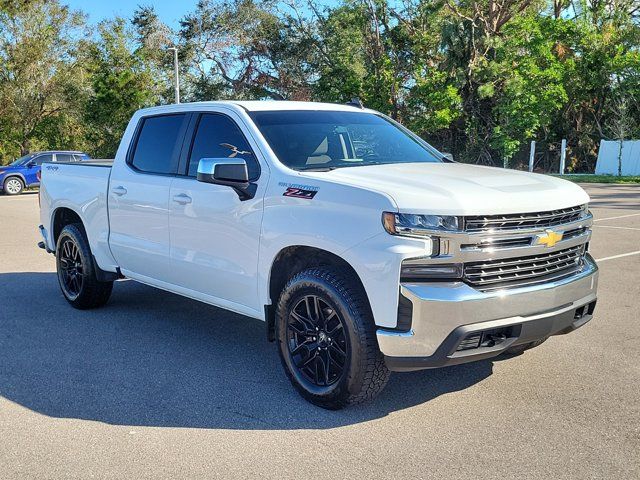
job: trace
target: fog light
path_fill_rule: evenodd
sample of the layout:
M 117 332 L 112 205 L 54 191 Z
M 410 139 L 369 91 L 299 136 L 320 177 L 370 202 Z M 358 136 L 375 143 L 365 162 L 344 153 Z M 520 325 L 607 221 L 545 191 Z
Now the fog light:
M 412 280 L 445 279 L 458 279 L 462 277 L 463 268 L 463 264 L 424 264 L 430 259 L 412 259 L 404 261 L 401 268 L 401 278 L 403 281 Z

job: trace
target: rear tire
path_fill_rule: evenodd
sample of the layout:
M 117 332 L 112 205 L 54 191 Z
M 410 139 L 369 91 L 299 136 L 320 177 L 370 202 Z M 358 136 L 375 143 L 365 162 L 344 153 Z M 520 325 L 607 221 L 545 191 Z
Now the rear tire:
M 292 384 L 305 399 L 323 408 L 334 410 L 373 399 L 380 393 L 388 381 L 389 373 L 378 345 L 375 326 L 367 298 L 360 285 L 343 269 L 332 267 L 316 267 L 302 271 L 289 280 L 281 293 L 276 312 L 276 335 L 280 357 L 284 368 Z
M 21 194 L 25 186 L 22 180 L 18 177 L 9 177 L 4 180 L 3 186 L 3 190 L 6 195 L 17 195 Z
M 58 238 L 56 250 L 56 262 L 59 284 L 64 297 L 76 309 L 89 309 L 103 306 L 108 300 L 111 294 L 113 286 L 113 281 L 103 282 L 97 280 L 95 268 L 90 248 L 84 232 L 79 224 L 70 224 L 63 229 Z

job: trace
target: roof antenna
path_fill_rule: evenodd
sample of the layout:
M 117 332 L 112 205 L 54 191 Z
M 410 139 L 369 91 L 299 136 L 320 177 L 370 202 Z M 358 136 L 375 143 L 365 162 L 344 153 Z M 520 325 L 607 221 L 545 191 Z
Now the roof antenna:
M 353 97 L 350 101 L 346 103 L 346 105 L 353 106 L 360 109 L 364 109 L 364 106 L 362 102 L 359 97 Z

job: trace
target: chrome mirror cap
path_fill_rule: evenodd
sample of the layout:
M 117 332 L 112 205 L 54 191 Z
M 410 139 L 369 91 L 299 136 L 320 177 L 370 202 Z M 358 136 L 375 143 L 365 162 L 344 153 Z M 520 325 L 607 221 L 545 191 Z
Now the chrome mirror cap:
M 231 183 L 239 183 L 244 184 L 249 182 L 248 173 L 246 161 L 241 158 L 203 158 L 198 162 L 197 176 L 197 180 L 202 182 L 209 183 L 229 185 Z

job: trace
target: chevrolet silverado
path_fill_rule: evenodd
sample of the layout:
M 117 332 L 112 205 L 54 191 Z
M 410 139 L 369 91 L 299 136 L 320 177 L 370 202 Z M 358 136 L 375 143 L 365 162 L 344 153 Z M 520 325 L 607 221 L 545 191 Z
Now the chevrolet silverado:
M 407 371 L 447 366 L 508 354 L 514 355 L 538 345 L 551 336 L 570 332 L 591 320 L 596 301 L 597 266 L 588 252 L 592 221 L 586 193 L 579 186 L 554 177 L 504 169 L 456 163 L 395 121 L 377 112 L 351 105 L 274 101 L 239 102 L 230 101 L 170 105 L 137 111 L 129 123 L 114 160 L 76 163 L 45 163 L 42 168 L 40 246 L 55 255 L 61 292 L 73 307 L 84 309 L 103 306 L 109 299 L 114 281 L 123 277 L 265 321 L 267 339 L 276 342 L 283 367 L 293 386 L 308 400 L 325 408 L 335 409 L 371 399 L 383 389 L 391 371 Z

